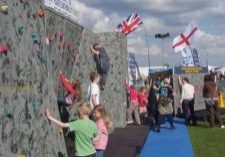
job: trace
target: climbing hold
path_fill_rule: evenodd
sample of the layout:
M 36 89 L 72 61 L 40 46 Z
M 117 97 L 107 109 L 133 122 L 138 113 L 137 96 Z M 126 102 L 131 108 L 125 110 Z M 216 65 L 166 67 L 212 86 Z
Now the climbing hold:
M 24 9 L 27 9 L 25 8 L 30 6 L 29 5 L 28 0 L 20 0 L 20 1 L 23 5 Z
M 0 11 L 5 14 L 8 14 L 8 6 L 4 5 L 0 5 Z
M 24 4 L 27 3 L 27 0 L 20 0 L 20 2 Z
M 68 45 L 68 49 L 71 50 L 75 49 L 75 47 L 73 43 L 69 43 Z
M 24 31 L 24 27 L 23 26 L 19 26 L 21 27 L 18 27 L 18 32 L 21 36 L 22 35 Z
M 47 36 L 46 39 L 46 43 L 47 45 L 51 44 L 52 40 L 53 40 L 51 36 Z
M 0 45 L 0 53 L 2 53 L 7 54 L 8 50 L 8 46 L 6 45 Z
M 33 111 L 36 112 L 38 111 L 37 103 L 34 101 L 32 103 Z
M 31 11 L 29 9 L 27 12 L 27 18 L 30 18 L 31 16 Z
M 32 33 L 32 37 L 33 43 L 38 44 L 40 43 L 40 36 L 34 33 Z
M 57 38 L 58 35 L 60 37 L 60 41 L 62 41 L 64 36 L 61 32 L 55 32 L 55 37 Z
M 26 157 L 24 153 L 22 152 L 17 156 L 20 157 Z
M 48 38 L 47 36 L 46 39 L 46 44 L 49 45 L 50 43 L 49 39 Z
M 45 57 L 43 55 L 41 51 L 37 51 L 37 55 L 41 63 L 44 64 L 46 63 Z
M 44 10 L 41 5 L 39 12 L 39 17 L 43 17 L 44 15 Z
M 13 111 L 7 110 L 5 110 L 5 117 L 9 117 L 7 118 L 13 119 L 14 117 Z

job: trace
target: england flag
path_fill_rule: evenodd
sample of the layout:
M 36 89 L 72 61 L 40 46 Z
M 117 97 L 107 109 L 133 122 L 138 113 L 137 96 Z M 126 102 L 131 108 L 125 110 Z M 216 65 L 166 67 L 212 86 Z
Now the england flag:
M 186 28 L 184 33 L 182 33 L 178 36 L 173 39 L 172 47 L 175 53 L 181 52 L 182 51 L 187 47 L 189 47 L 192 42 L 198 39 L 201 35 L 201 33 L 199 29 L 196 24 L 195 24 L 192 20 Z

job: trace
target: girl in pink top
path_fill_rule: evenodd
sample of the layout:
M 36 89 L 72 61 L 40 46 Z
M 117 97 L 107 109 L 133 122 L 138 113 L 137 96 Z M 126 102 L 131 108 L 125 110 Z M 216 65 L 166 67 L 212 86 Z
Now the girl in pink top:
M 94 146 L 96 150 L 96 157 L 103 157 L 103 153 L 106 148 L 108 141 L 108 131 L 112 126 L 112 122 L 110 121 L 105 109 L 102 105 L 98 105 L 94 107 L 93 111 L 93 115 L 94 119 L 95 119 L 99 134 L 99 138 L 93 141 L 94 145 Z

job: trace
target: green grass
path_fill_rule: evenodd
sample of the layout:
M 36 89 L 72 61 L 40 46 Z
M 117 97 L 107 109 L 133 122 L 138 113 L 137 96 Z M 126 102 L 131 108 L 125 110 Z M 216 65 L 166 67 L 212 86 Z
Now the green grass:
M 225 129 L 222 129 L 218 127 L 213 128 L 209 128 L 207 122 L 198 122 L 198 124 L 196 127 L 192 126 L 188 128 L 192 143 L 193 149 L 194 149 L 195 157 L 225 157 Z M 225 120 L 225 115 L 222 115 L 223 121 Z

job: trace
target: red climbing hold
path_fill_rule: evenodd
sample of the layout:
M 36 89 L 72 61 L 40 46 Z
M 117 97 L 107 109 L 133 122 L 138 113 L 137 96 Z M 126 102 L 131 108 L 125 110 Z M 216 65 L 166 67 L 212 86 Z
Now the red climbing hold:
M 48 41 L 50 42 L 54 39 L 50 36 L 51 35 L 47 36 Z
M 3 53 L 7 54 L 8 50 L 8 46 L 6 45 L 0 45 L 0 53 Z
M 72 50 L 76 48 L 75 47 L 73 43 L 69 43 L 68 45 L 68 49 Z
M 39 17 L 43 17 L 44 15 L 44 9 L 41 7 L 39 11 Z
M 27 3 L 27 0 L 20 0 L 20 2 L 24 4 Z
M 55 32 L 55 36 L 59 36 L 61 38 L 65 37 L 64 36 L 61 32 Z
M 51 43 L 53 39 L 51 36 L 47 36 L 46 39 L 46 43 L 47 45 L 51 44 Z

